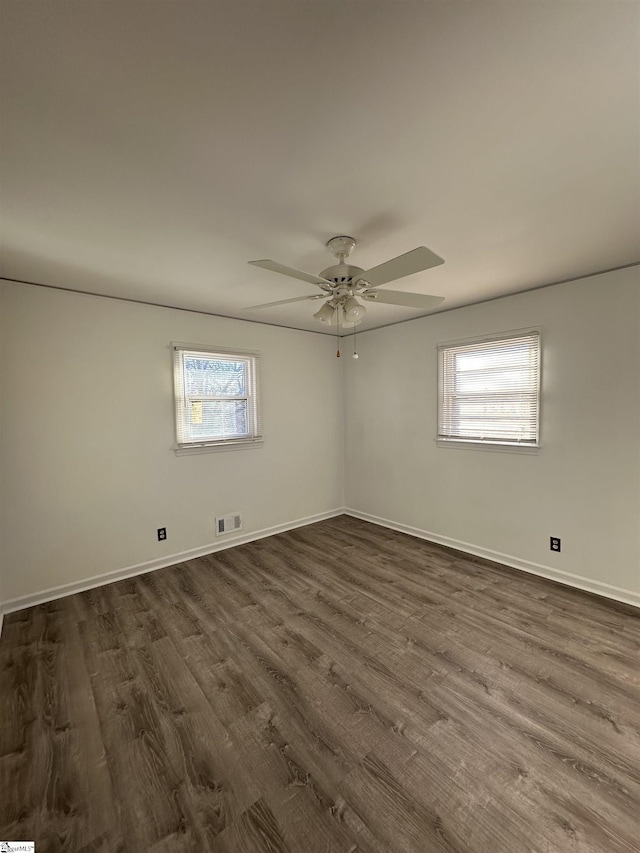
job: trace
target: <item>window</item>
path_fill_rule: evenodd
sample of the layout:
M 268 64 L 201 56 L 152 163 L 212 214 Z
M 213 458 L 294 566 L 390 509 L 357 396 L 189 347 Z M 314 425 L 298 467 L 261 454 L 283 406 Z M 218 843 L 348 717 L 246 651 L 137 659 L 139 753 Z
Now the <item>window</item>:
M 539 437 L 540 336 L 538 331 L 528 331 L 499 338 L 441 345 L 438 350 L 438 440 L 449 442 L 475 442 L 499 445 L 537 446 Z
M 177 450 L 196 450 L 229 447 L 254 446 L 262 440 L 258 390 L 258 354 L 238 351 L 234 352 L 174 344 L 174 376 Z

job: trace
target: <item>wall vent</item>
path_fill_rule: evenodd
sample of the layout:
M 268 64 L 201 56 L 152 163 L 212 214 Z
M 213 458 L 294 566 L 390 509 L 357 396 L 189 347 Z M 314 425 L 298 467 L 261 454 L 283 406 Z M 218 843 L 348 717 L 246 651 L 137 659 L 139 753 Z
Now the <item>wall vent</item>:
M 233 513 L 222 517 L 216 517 L 216 536 L 222 535 L 242 529 L 242 517 L 240 513 Z

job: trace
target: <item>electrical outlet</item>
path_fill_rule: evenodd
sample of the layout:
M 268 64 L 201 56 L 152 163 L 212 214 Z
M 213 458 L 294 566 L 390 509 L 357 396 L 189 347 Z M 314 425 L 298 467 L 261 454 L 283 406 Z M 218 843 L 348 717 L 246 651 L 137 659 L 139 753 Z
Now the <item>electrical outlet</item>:
M 550 551 L 561 552 L 561 539 L 557 537 L 550 537 Z
M 158 541 L 163 541 L 167 539 L 167 535 L 166 528 L 162 527 L 157 529 L 157 533 Z

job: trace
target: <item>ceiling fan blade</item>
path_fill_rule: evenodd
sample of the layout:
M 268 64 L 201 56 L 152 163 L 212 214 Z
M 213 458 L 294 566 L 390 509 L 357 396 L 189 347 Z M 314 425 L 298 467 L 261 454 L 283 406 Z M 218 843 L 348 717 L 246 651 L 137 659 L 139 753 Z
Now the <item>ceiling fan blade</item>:
M 434 308 L 444 301 L 444 297 L 428 295 L 418 293 L 397 291 L 373 290 L 358 294 L 359 298 L 366 302 L 376 302 L 388 304 L 392 304 L 428 310 Z
M 424 246 L 421 246 L 364 272 L 355 278 L 353 282 L 362 281 L 368 282 L 369 286 L 374 287 L 417 273 L 444 263 L 443 259 Z
M 306 296 L 282 300 L 248 307 L 243 309 L 245 311 L 265 308 L 289 303 L 300 302 L 298 301 L 314 300 L 326 298 L 326 294 L 314 294 L 312 295 Z
M 286 266 L 269 259 L 263 259 L 248 262 L 249 264 L 313 284 L 322 287 L 328 286 L 332 289 L 333 283 L 319 276 L 318 276 Z

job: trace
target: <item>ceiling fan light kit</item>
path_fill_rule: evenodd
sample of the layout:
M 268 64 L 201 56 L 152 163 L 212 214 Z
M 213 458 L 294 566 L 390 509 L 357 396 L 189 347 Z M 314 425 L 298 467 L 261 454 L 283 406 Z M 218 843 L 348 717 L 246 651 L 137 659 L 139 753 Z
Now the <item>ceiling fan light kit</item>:
M 318 286 L 322 293 L 253 306 L 245 310 L 255 310 L 287 303 L 323 298 L 328 299 L 313 316 L 322 324 L 331 325 L 335 319 L 342 319 L 345 325 L 357 326 L 366 315 L 366 308 L 356 297 L 366 301 L 398 305 L 426 310 L 431 310 L 443 301 L 443 297 L 431 296 L 418 293 L 376 290 L 379 286 L 444 263 L 443 259 L 424 246 L 415 249 L 368 270 L 346 263 L 347 259 L 357 244 L 354 238 L 345 235 L 332 238 L 325 244 L 339 263 L 326 268 L 317 276 L 279 263 L 270 259 L 248 261 L 252 265 Z

